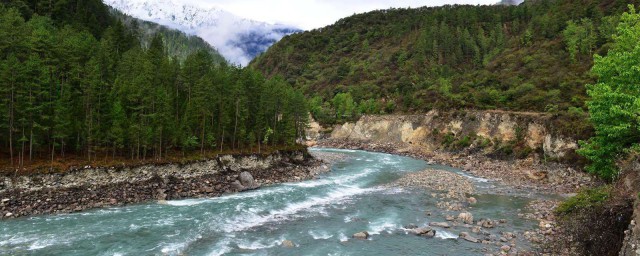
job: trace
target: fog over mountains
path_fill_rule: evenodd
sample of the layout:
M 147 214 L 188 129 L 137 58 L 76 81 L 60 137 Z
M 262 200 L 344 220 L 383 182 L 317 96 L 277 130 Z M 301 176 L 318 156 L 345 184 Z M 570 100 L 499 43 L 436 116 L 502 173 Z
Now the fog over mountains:
M 218 8 L 205 8 L 172 0 L 161 0 L 157 1 L 145 0 L 104 0 L 105 4 L 109 5 L 127 14 L 140 19 L 154 22 L 192 34 L 199 36 L 215 47 L 229 62 L 245 66 L 257 55 L 263 52 L 270 46 L 286 35 L 300 31 L 301 30 L 292 26 L 280 24 L 271 24 L 243 18 Z

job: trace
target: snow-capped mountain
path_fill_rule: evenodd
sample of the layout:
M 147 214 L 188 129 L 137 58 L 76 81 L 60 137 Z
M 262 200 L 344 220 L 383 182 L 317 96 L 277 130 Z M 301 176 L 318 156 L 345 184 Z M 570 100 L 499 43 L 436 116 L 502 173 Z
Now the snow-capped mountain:
M 220 9 L 214 8 L 205 8 L 172 0 L 104 0 L 105 3 L 126 14 L 140 19 L 154 22 L 192 34 L 199 36 L 211 44 L 230 62 L 245 66 L 257 55 L 265 51 L 270 46 L 286 35 L 300 31 L 296 27 L 278 24 L 270 24 L 242 18 Z

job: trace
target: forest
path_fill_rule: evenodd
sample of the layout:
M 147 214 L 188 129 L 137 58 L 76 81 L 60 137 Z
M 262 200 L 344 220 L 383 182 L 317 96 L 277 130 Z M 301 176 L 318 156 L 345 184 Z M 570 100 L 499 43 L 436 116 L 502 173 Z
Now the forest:
M 0 7 L 0 129 L 0 160 L 4 170 L 20 170 L 36 161 L 49 161 L 51 166 L 69 159 L 83 159 L 89 163 L 105 159 L 155 160 L 171 155 L 180 154 L 184 156 L 214 151 L 259 152 L 265 148 L 296 144 L 296 138 L 301 137 L 308 118 L 305 97 L 280 78 L 265 79 L 259 72 L 228 65 L 222 62 L 206 48 L 182 58 L 169 55 L 161 35 L 156 34 L 145 47 L 136 31 L 111 15 L 107 7 L 98 0 L 60 0 L 52 1 L 34 0 L 24 1 L 2 1 Z
M 302 89 L 310 99 L 310 109 L 315 119 L 326 124 L 355 120 L 362 114 L 419 113 L 431 110 L 498 109 L 516 111 L 548 112 L 559 118 L 558 132 L 588 138 L 592 132 L 587 120 L 585 101 L 588 97 L 584 85 L 595 82 L 595 76 L 589 71 L 593 64 L 593 54 L 605 55 L 611 45 L 615 27 L 628 4 L 638 5 L 638 1 L 598 0 L 538 0 L 516 5 L 471 6 L 467 5 L 381 10 L 347 17 L 330 26 L 288 36 L 249 64 L 269 76 L 281 75 L 296 87 Z

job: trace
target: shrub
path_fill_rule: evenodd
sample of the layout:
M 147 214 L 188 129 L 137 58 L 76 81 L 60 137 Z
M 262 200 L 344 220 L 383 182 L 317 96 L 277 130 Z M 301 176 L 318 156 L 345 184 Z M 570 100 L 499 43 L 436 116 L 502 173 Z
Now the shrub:
M 599 187 L 586 189 L 581 190 L 577 195 L 570 198 L 561 203 L 555 211 L 559 214 L 566 214 L 584 209 L 600 206 L 609 198 L 611 190 L 611 186 L 603 186 Z

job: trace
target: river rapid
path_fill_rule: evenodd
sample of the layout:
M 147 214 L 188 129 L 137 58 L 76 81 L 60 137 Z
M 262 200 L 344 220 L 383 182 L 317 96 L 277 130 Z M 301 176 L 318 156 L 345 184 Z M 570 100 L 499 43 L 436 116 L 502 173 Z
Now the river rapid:
M 207 199 L 194 199 L 142 204 L 94 210 L 79 213 L 41 216 L 0 221 L 0 255 L 481 255 L 487 252 L 495 252 L 495 247 L 457 239 L 460 232 L 470 232 L 468 227 L 436 228 L 436 238 L 427 238 L 411 235 L 402 227 L 411 223 L 422 226 L 432 222 L 443 222 L 445 214 L 458 215 L 436 207 L 437 198 L 433 198 L 428 190 L 385 186 L 407 173 L 433 168 L 461 174 L 460 170 L 446 166 L 430 165 L 424 161 L 402 156 L 361 151 L 330 149 L 309 149 L 314 151 L 344 154 L 346 158 L 332 165 L 331 171 L 314 180 L 263 187 L 257 190 Z M 478 203 L 467 210 L 477 217 L 506 220 L 507 224 L 493 228 L 490 232 L 498 237 L 503 230 L 520 234 L 525 230 L 534 228 L 538 224 L 518 217 L 532 197 L 491 193 L 495 186 L 489 181 L 468 176 L 476 187 Z M 372 236 L 367 240 L 351 239 L 352 234 L 365 230 Z M 521 234 L 515 241 L 520 249 L 529 249 Z M 291 240 L 296 246 L 288 249 L 281 245 L 284 240 Z

